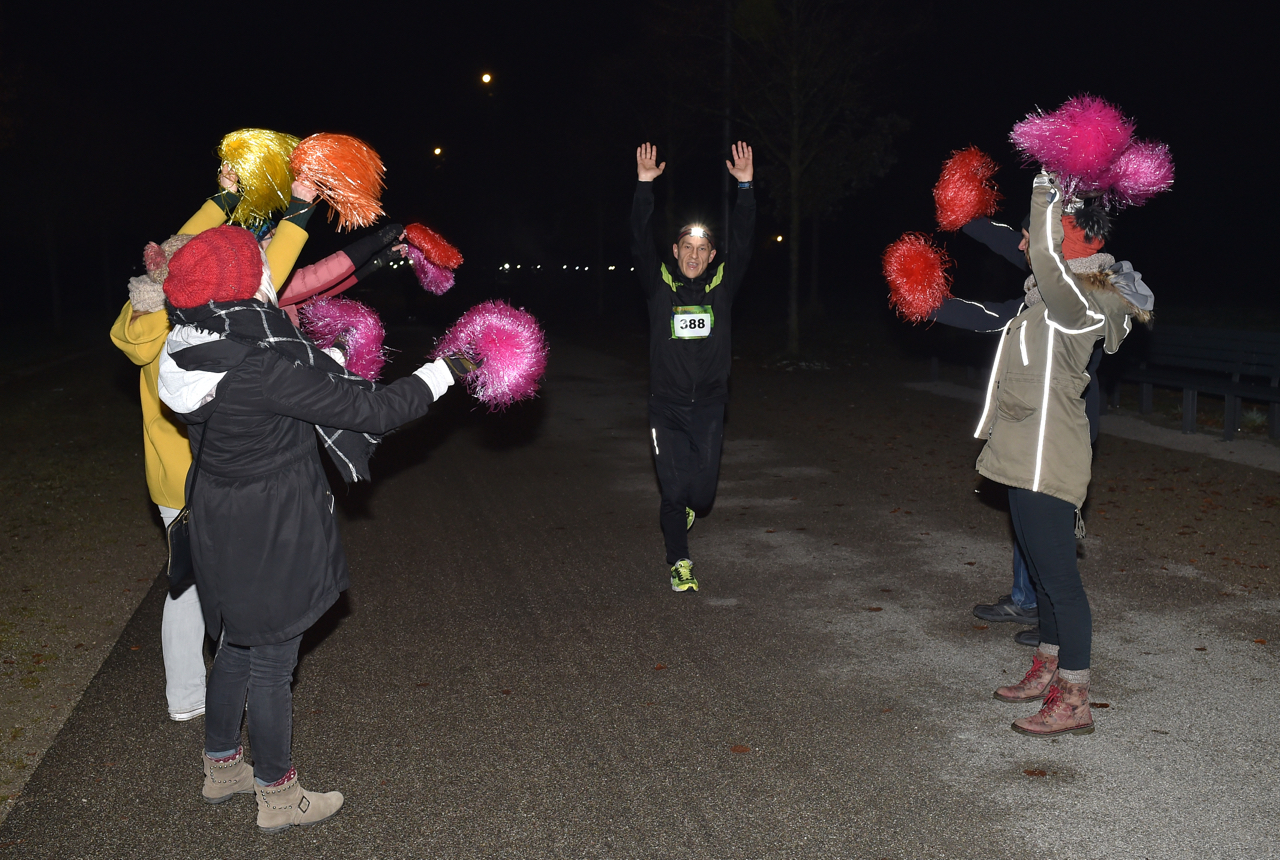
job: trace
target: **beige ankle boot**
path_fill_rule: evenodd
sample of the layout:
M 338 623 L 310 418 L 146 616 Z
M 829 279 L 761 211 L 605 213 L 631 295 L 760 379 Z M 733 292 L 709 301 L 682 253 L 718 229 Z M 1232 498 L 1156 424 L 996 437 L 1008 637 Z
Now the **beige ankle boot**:
M 214 804 L 225 802 L 237 793 L 254 793 L 253 769 L 244 759 L 243 748 L 238 748 L 234 757 L 226 761 L 216 761 L 202 754 L 205 777 L 202 794 L 206 802 Z
M 1051 686 L 1039 712 L 1034 715 L 1017 720 L 1010 725 L 1013 730 L 1023 734 L 1046 737 L 1070 733 L 1083 735 L 1095 731 L 1089 701 L 1089 683 L 1069 683 L 1060 677 Z
M 1033 655 L 1033 665 L 1021 681 L 1015 684 L 998 688 L 993 694 L 995 698 L 1010 702 L 1019 702 L 1037 700 L 1045 697 L 1050 685 L 1057 677 L 1058 663 L 1058 655 L 1047 655 L 1038 650 Z
M 338 812 L 345 800 L 340 792 L 317 793 L 306 791 L 299 784 L 295 770 L 291 769 L 286 780 L 281 783 L 268 786 L 255 785 L 258 805 L 257 821 L 259 828 L 265 832 L 281 832 L 292 826 L 309 826 L 326 820 Z

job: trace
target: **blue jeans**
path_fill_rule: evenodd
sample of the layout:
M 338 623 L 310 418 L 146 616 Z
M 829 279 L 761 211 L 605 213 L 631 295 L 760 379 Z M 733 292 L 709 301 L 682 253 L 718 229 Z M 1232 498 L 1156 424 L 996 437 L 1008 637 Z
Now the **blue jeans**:
M 1022 550 L 1017 540 L 1015 538 L 1013 558 L 1013 583 L 1011 593 L 1011 597 L 1014 604 L 1023 609 L 1029 610 L 1037 607 L 1037 598 Z
M 302 635 L 278 644 L 243 647 L 224 641 L 219 646 L 209 677 L 206 698 L 206 752 L 221 752 L 237 748 L 240 742 L 241 726 L 247 696 L 249 708 L 249 734 L 253 749 L 255 777 L 267 785 L 287 775 L 291 765 L 292 701 L 291 684 Z

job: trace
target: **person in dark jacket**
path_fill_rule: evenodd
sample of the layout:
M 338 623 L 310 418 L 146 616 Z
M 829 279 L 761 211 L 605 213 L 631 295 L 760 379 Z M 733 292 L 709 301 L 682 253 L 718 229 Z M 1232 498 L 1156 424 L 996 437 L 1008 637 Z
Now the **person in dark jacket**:
M 651 223 L 654 204 L 653 181 L 665 170 L 665 162 L 657 164 L 657 147 L 646 142 L 636 150 L 638 181 L 631 215 L 632 253 L 641 284 L 646 291 L 650 320 L 650 381 L 649 414 L 652 449 L 661 488 L 660 520 L 673 591 L 699 590 L 686 538 L 697 512 L 705 514 L 715 500 L 731 363 L 731 308 L 751 256 L 755 216 L 752 148 L 738 141 L 726 166 L 738 183 L 738 196 L 729 227 L 728 260 L 716 263 L 717 249 L 710 229 L 693 223 L 681 229 L 672 248 L 672 261 L 660 262 L 655 246 Z
M 1101 250 L 1110 234 L 1110 221 L 1100 208 L 1089 207 L 1087 216 L 1066 215 L 1062 221 L 1064 233 L 1064 255 L 1073 271 L 1099 271 L 1114 265 L 1115 259 Z M 1024 296 L 1004 302 L 976 302 L 949 297 L 929 318 L 947 325 L 979 332 L 998 332 L 1023 309 L 1026 299 L 1025 292 L 1033 288 L 1035 279 L 1029 276 L 1023 286 Z M 1013 549 L 1013 581 L 1010 593 L 1001 597 L 993 604 L 978 604 L 973 607 L 973 615 L 989 622 L 1014 622 L 1038 625 L 1037 599 L 1022 550 L 1015 539 Z M 1030 274 L 1028 216 L 1024 220 L 1020 231 L 980 215 L 960 228 L 965 234 L 985 245 L 1024 273 Z M 1083 395 L 1092 443 L 1097 439 L 1100 408 L 1100 397 L 1096 374 L 1103 352 L 1101 342 L 1095 347 L 1086 370 L 1090 381 Z M 1032 647 L 1039 645 L 1039 628 L 1034 628 L 1017 633 L 1014 641 Z
M 334 513 L 334 499 L 318 456 L 317 431 L 344 476 L 367 477 L 367 458 L 379 435 L 423 414 L 454 380 L 442 359 L 384 387 L 345 372 L 340 353 L 322 353 L 303 337 L 275 304 L 276 291 L 253 233 L 225 225 L 198 235 L 172 256 L 164 289 L 173 326 L 160 358 L 160 397 L 187 425 L 196 460 L 186 482 L 193 561 L 207 630 L 221 634 L 206 694 L 203 798 L 217 804 L 239 793 L 256 793 L 259 827 L 270 832 L 323 821 L 342 807 L 342 794 L 303 791 L 291 761 L 292 703 L 290 685 L 302 635 L 348 588 L 348 571 Z M 247 697 L 256 770 L 246 762 L 239 741 Z

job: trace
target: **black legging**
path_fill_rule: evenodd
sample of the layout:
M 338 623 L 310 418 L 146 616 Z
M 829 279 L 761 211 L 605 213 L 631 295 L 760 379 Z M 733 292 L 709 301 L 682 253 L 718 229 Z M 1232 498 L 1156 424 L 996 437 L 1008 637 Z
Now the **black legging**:
M 1009 501 L 1016 538 L 1021 546 L 1037 595 L 1041 642 L 1059 646 L 1059 668 L 1066 670 L 1081 670 L 1090 668 L 1092 623 L 1090 607 L 1077 566 L 1075 530 L 1075 506 L 1071 503 L 1043 493 L 1017 488 L 1009 488 Z
M 688 549 L 686 507 L 702 512 L 709 508 L 715 500 L 723 435 L 725 404 L 689 405 L 650 400 L 649 411 L 652 451 L 661 489 L 660 523 L 664 536 L 668 565 L 690 557 Z

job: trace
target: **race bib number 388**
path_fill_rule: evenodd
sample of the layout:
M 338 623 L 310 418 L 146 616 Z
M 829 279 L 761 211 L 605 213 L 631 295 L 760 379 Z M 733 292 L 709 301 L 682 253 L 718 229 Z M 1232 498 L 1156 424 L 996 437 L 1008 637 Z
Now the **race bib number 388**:
M 676 339 L 696 339 L 708 337 L 712 331 L 714 317 L 711 306 L 681 306 L 673 307 L 671 321 L 672 337 Z

